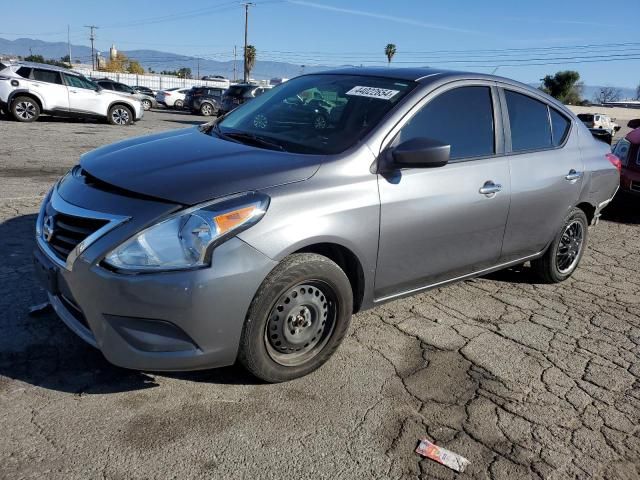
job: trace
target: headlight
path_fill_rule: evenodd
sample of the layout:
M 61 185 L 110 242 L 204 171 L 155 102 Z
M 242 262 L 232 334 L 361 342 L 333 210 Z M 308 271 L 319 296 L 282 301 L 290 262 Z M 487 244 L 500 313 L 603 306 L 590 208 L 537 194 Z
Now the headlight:
M 252 192 L 229 197 L 193 207 L 175 214 L 144 230 L 122 244 L 107 255 L 104 260 L 106 264 L 119 270 L 140 271 L 154 271 L 187 269 L 201 267 L 209 264 L 211 253 L 214 247 L 259 221 L 265 213 L 269 203 L 269 196 Z

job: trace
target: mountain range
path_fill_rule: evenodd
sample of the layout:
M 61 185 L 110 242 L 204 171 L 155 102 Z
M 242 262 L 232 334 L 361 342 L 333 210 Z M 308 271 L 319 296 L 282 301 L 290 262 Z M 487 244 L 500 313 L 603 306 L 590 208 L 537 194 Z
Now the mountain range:
M 234 78 L 234 61 L 217 61 L 155 50 L 128 50 L 122 52 L 130 58 L 138 60 L 146 70 L 150 68 L 157 72 L 164 70 L 172 71 L 185 67 L 191 68 L 193 76 L 216 75 L 222 75 L 228 78 Z M 22 56 L 37 54 L 49 59 L 58 59 L 68 54 L 68 45 L 64 42 L 51 42 L 27 38 L 22 38 L 11 40 L 0 38 L 0 54 Z M 323 65 L 303 66 L 286 62 L 268 61 L 260 60 L 258 51 L 258 58 L 251 76 L 256 79 L 285 78 L 295 77 L 301 73 L 311 73 L 335 68 L 342 65 Z M 71 45 L 72 59 L 74 63 L 91 63 L 91 48 L 83 45 Z M 590 100 L 601 87 L 594 85 L 585 85 L 583 89 L 583 97 Z M 620 88 L 623 98 L 634 98 L 636 93 L 634 89 L 628 88 Z M 239 54 L 236 64 L 236 77 L 242 77 L 242 58 Z M 102 56 L 108 56 L 108 51 L 103 51 Z

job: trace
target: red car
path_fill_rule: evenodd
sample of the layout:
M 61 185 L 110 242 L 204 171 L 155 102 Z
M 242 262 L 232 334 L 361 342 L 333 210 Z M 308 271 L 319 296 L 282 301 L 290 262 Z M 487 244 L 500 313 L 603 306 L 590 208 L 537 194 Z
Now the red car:
M 622 165 L 620 181 L 620 187 L 621 191 L 640 195 L 640 128 L 637 128 L 626 135 L 626 137 L 618 142 L 612 152 L 620 159 Z

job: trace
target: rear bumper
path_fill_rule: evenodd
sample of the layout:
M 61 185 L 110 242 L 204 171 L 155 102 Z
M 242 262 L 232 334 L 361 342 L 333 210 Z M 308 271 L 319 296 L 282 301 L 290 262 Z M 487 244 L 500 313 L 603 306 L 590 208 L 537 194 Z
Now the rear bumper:
M 638 195 L 640 195 L 640 171 L 635 171 L 627 169 L 623 169 L 621 174 L 620 185 L 621 190 L 627 193 Z

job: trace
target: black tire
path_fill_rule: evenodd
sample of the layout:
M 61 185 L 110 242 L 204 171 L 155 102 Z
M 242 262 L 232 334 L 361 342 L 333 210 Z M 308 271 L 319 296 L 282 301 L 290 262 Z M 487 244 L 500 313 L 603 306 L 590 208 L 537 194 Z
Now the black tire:
M 351 285 L 343 270 L 335 263 L 324 256 L 308 253 L 292 254 L 283 260 L 266 278 L 258 290 L 250 306 L 242 333 L 238 358 L 241 364 L 255 376 L 267 382 L 276 383 L 290 380 L 309 374 L 325 363 L 338 347 L 348 330 L 353 308 L 353 302 Z
M 133 123 L 133 114 L 130 108 L 124 105 L 119 104 L 111 107 L 108 112 L 107 119 L 110 124 L 122 126 L 129 125 Z
M 184 102 L 181 100 L 176 100 L 176 102 L 174 104 L 174 108 L 177 109 L 182 109 L 184 105 Z
M 588 221 L 584 211 L 575 207 L 567 217 L 562 227 L 557 235 L 542 257 L 531 262 L 532 267 L 543 282 L 548 283 L 556 283 L 564 281 L 572 275 L 578 266 L 585 250 L 587 246 L 588 236 Z M 580 234 L 580 241 L 576 240 L 575 235 L 579 230 Z
M 41 111 L 39 104 L 32 98 L 27 96 L 20 96 L 12 100 L 10 110 L 14 119 L 19 122 L 27 123 L 35 121 L 39 118 Z
M 148 99 L 143 99 L 141 102 L 144 110 L 147 111 L 151 109 L 152 107 L 152 101 Z
M 216 110 L 215 106 L 210 103 L 206 102 L 201 104 L 200 109 L 200 114 L 204 116 L 212 116 L 216 114 Z

